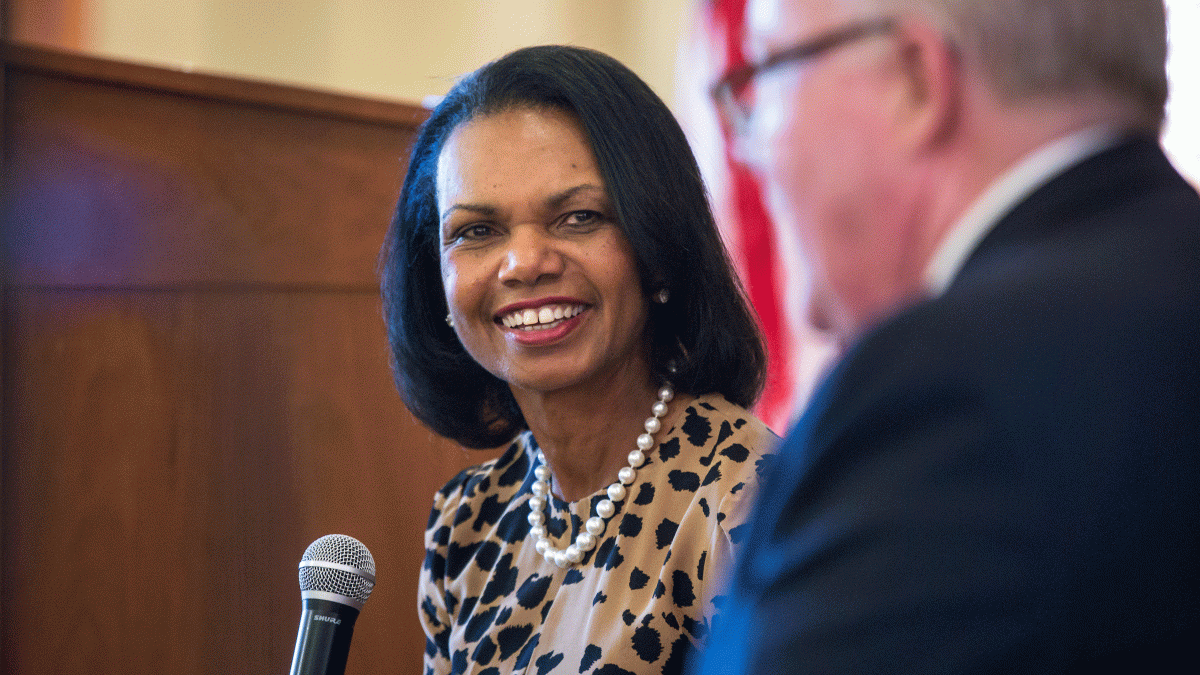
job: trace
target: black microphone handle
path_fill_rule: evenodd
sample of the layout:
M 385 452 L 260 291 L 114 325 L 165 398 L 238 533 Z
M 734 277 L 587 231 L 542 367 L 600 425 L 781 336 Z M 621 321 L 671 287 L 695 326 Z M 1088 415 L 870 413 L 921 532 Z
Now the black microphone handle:
M 305 598 L 291 667 L 290 675 L 344 675 L 354 623 L 359 613 L 358 609 L 335 601 L 313 598 Z

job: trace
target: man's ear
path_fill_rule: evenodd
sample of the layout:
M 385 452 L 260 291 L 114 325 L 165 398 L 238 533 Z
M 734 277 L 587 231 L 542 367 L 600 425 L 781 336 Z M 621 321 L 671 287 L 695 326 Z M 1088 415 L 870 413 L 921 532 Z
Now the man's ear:
M 959 51 L 945 36 L 927 24 L 915 21 L 904 21 L 895 29 L 897 65 L 901 88 L 897 109 L 897 124 L 904 140 L 911 149 L 918 151 L 935 147 L 948 137 L 959 121 L 963 96 L 962 67 Z

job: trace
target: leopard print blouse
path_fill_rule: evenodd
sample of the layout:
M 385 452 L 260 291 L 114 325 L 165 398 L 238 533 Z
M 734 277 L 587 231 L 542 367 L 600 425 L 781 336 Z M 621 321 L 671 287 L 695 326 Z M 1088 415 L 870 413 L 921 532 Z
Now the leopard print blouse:
M 427 638 L 425 673 L 497 675 L 504 673 L 568 674 L 681 673 L 688 648 L 701 645 L 712 624 L 720 602 L 720 572 L 731 562 L 755 488 L 777 439 L 759 419 L 715 393 L 699 397 L 688 406 L 682 424 L 664 431 L 595 547 L 579 564 L 560 569 L 536 552 L 528 518 L 536 443 L 529 431 L 521 434 L 499 458 L 461 472 L 436 494 L 425 538 L 426 555 L 421 576 L 419 612 Z M 551 541 L 561 547 L 577 533 L 605 492 L 571 503 L 555 498 L 546 525 Z

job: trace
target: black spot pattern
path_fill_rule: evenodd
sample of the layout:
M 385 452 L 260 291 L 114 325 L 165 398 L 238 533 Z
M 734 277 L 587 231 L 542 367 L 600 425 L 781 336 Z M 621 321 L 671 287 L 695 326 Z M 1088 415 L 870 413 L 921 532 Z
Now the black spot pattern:
M 653 484 L 649 483 L 643 483 L 640 487 L 639 492 L 633 503 L 636 505 L 642 506 L 647 505 L 653 502 L 655 491 Z
M 653 663 L 658 660 L 662 652 L 661 636 L 659 632 L 647 625 L 643 625 L 635 630 L 632 639 L 632 645 L 639 658 L 648 663 Z
M 444 525 L 437 528 L 431 536 L 433 543 L 443 547 L 448 545 L 454 529 L 448 526 Z M 426 529 L 432 529 L 432 525 Z
M 491 570 L 495 565 L 502 550 L 498 542 L 488 541 L 481 546 L 475 556 L 475 564 L 482 570 Z
M 721 455 L 727 457 L 735 462 L 742 463 L 748 459 L 750 452 L 746 447 L 738 443 L 733 443 L 720 452 Z
M 485 527 L 495 524 L 503 514 L 504 510 L 504 505 L 500 503 L 499 499 L 497 495 L 489 495 L 482 503 L 478 514 L 472 525 L 473 530 L 480 531 Z
M 658 455 L 660 459 L 664 463 L 676 457 L 680 454 L 680 442 L 678 437 L 665 441 L 658 446 Z
M 621 520 L 619 530 L 620 535 L 624 537 L 637 537 L 642 528 L 642 518 L 632 513 L 626 513 Z
M 540 577 L 536 573 L 526 579 L 517 592 L 518 603 L 521 607 L 530 608 L 538 606 L 543 600 L 553 578 L 549 576 Z
M 526 431 L 499 458 L 461 473 L 437 493 L 426 531 L 419 616 L 426 632 L 424 672 L 493 675 L 512 672 L 545 675 L 584 673 L 682 675 L 688 651 L 706 636 L 717 609 L 705 585 L 711 560 L 731 558 L 726 542 L 745 513 L 735 493 L 755 486 L 763 452 L 776 441 L 757 420 L 715 395 L 700 397 L 682 411 L 680 424 L 658 431 L 656 444 L 605 530 L 581 563 L 561 570 L 536 553 L 528 519 L 535 443 Z M 547 526 L 554 546 L 565 546 L 580 530 L 603 494 L 599 491 L 575 503 L 553 499 Z M 719 559 L 709 556 L 710 546 L 721 546 Z
M 733 435 L 733 427 L 727 420 L 721 422 L 720 429 L 715 446 L 719 448 Z
M 425 613 L 427 619 L 435 626 L 440 626 L 441 623 L 437 615 L 437 609 L 430 598 L 426 597 L 420 603 L 421 610 Z M 635 567 L 635 572 L 637 571 Z
M 730 541 L 735 545 L 741 543 L 749 533 L 749 524 L 744 524 L 734 527 L 729 530 Z
M 498 612 L 498 607 L 492 607 L 477 614 L 471 615 L 465 627 L 464 634 L 469 642 L 473 642 L 477 641 L 483 637 L 486 630 L 490 628 Z
M 530 525 L 528 521 L 529 510 L 527 504 L 523 507 L 510 511 L 503 516 L 497 525 L 496 532 L 499 539 L 508 544 L 516 544 L 528 538 Z
M 493 575 L 487 584 L 481 599 L 484 604 L 489 604 L 496 599 L 510 594 L 515 587 L 519 570 L 511 565 L 513 557 L 511 553 L 503 557 L 493 571 Z
M 695 407 L 689 407 L 687 411 L 687 415 L 682 427 L 683 432 L 687 435 L 687 440 L 692 446 L 699 447 L 704 446 L 709 439 L 712 431 L 712 424 L 706 416 L 699 414 Z
M 638 674 L 607 662 L 604 666 L 598 668 L 594 671 L 596 675 L 636 675 Z
M 497 646 L 490 636 L 485 635 L 481 640 L 472 655 L 472 659 L 478 664 L 484 666 L 488 665 L 494 657 L 497 650 Z
M 692 581 L 687 572 L 683 570 L 674 570 L 672 574 L 672 597 L 676 605 L 680 607 L 690 607 L 694 603 L 696 598 Z
M 497 641 L 500 648 L 500 656 L 502 661 L 507 659 L 524 645 L 526 640 L 533 631 L 533 626 L 529 624 L 518 626 L 511 626 L 501 629 L 497 635 Z
M 473 510 L 469 504 L 462 504 L 456 513 L 453 522 L 455 526 L 470 519 L 473 515 Z
M 669 473 L 668 477 L 671 487 L 677 491 L 684 491 L 695 492 L 700 486 L 700 478 L 697 472 L 674 470 Z
M 672 644 L 670 652 L 662 668 L 662 673 L 667 674 L 682 674 L 688 661 L 688 655 L 691 650 L 691 642 L 686 636 L 680 635 Z
M 643 588 L 649 582 L 650 578 L 647 574 L 638 568 L 635 567 L 630 574 L 630 581 L 629 586 L 631 590 L 637 590 Z
M 511 617 L 512 613 L 512 607 L 510 606 L 502 609 L 498 616 L 496 620 L 496 625 L 502 625 L 506 624 Z
M 624 559 L 620 552 L 619 547 L 615 538 L 607 538 L 596 551 L 593 565 L 598 569 L 602 567 L 607 570 L 611 570 L 617 567 L 622 563 Z
M 461 546 L 456 542 L 451 542 L 448 547 L 447 564 L 446 574 L 451 578 L 455 578 L 459 576 L 471 560 L 477 550 L 482 546 L 483 542 L 474 542 Z
M 534 662 L 537 669 L 537 675 L 547 675 L 565 658 L 565 654 L 552 652 L 543 655 Z
M 535 634 L 526 644 L 522 649 L 514 664 L 515 669 L 521 670 L 527 667 L 540 642 L 540 634 Z
M 678 529 L 678 524 L 666 518 L 664 518 L 656 529 L 656 548 L 661 549 L 667 547 L 673 540 Z
M 589 670 L 602 655 L 602 651 L 600 647 L 594 644 L 589 644 L 585 649 L 581 659 L 578 672 L 581 674 Z
M 461 608 L 457 616 L 457 624 L 461 626 L 465 624 L 473 615 L 473 611 L 478 601 L 478 596 L 472 596 L 464 600 Z
M 721 472 L 720 470 L 721 462 L 719 461 L 712 466 L 701 483 L 701 486 L 706 486 L 720 479 L 721 477 Z
M 509 486 L 523 481 L 530 470 L 530 463 L 526 454 L 516 454 L 512 462 L 500 476 L 497 482 L 500 487 Z

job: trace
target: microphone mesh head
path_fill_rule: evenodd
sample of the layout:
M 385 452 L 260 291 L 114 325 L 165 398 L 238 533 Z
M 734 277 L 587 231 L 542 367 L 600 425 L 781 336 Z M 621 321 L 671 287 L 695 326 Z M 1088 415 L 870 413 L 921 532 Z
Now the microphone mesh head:
M 302 591 L 318 591 L 336 594 L 366 602 L 374 587 L 375 564 L 372 555 L 362 543 L 350 536 L 338 534 L 330 534 L 322 537 L 313 542 L 304 553 L 299 570 L 299 583 Z M 304 566 L 305 562 L 323 562 L 344 565 L 369 574 L 370 579 L 350 571 L 313 566 Z

